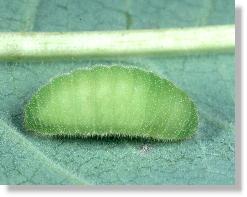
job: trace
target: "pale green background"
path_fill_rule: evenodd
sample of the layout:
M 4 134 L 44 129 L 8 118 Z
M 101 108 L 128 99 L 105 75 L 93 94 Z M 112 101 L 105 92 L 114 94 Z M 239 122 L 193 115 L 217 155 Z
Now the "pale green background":
M 98 60 L 74 60 L 47 62 L 0 62 L 0 184 L 147 184 L 235 184 L 235 165 L 234 150 L 235 143 L 234 102 L 234 56 L 227 54 L 215 55 L 207 55 L 169 58 L 165 57 L 139 57 Z M 115 139 L 50 139 L 32 135 L 24 130 L 22 126 L 22 116 L 24 105 L 35 91 L 42 85 L 48 82 L 50 78 L 83 66 L 89 66 L 95 63 L 114 63 L 119 62 L 147 68 L 171 80 L 190 95 L 198 106 L 200 117 L 199 132 L 193 139 L 176 143 L 159 143 L 145 140 Z M 127 1 L 117 0 L 79 0 L 39 0 L 0 0 L 0 31 L 71 31 L 94 30 L 108 30 L 202 26 L 207 25 L 234 24 L 234 0 L 131 0 Z

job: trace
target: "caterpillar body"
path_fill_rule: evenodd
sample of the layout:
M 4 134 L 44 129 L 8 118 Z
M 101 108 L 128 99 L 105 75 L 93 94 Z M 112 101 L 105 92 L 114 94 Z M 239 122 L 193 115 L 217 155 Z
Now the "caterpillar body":
M 95 66 L 91 68 L 77 70 L 69 74 L 63 75 L 56 78 L 36 92 L 26 106 L 24 113 L 24 124 L 27 130 L 46 135 L 63 136 L 123 136 L 149 138 L 160 140 L 179 140 L 191 137 L 196 132 L 198 124 L 198 116 L 197 109 L 195 105 L 185 92 L 181 90 L 169 81 L 153 73 L 134 67 L 125 67 L 118 64 L 113 66 Z

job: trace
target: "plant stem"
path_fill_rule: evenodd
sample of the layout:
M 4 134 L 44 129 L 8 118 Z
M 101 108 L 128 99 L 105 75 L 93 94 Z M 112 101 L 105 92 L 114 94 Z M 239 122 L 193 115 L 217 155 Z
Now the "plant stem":
M 182 55 L 206 53 L 222 53 L 234 52 L 235 40 L 235 30 L 234 25 L 222 25 L 220 26 L 212 26 L 192 28 L 163 29 L 145 30 L 110 31 L 72 32 L 23 32 L 4 32 L 0 33 L 0 60 L 30 58 L 43 58 L 66 57 L 98 57 L 109 56 L 132 55 L 152 55 L 157 54 L 164 55 Z

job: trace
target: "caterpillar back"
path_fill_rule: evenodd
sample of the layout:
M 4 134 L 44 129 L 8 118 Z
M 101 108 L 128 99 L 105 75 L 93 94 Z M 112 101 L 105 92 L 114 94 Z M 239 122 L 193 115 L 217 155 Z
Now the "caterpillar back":
M 124 136 L 150 138 L 161 140 L 178 140 L 188 138 L 196 132 L 198 124 L 198 118 L 196 106 L 186 94 L 169 81 L 158 76 L 151 72 L 132 67 L 125 67 L 116 65 L 111 67 L 101 66 L 96 66 L 89 69 L 85 69 L 77 70 L 69 74 L 58 77 L 54 79 L 48 84 L 40 89 L 31 99 L 25 108 L 24 123 L 26 128 L 40 134 L 49 135 L 72 136 Z

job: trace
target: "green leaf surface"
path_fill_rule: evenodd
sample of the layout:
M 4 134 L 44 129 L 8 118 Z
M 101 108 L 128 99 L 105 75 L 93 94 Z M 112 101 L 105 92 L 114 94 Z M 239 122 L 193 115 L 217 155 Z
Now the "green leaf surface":
M 36 62 L 25 61 L 19 62 L 0 62 L 0 184 L 6 184 L 235 184 L 235 178 L 235 130 L 234 113 L 235 109 L 234 98 L 234 76 L 235 71 L 233 54 L 207 54 L 209 55 L 178 57 L 131 57 L 107 59 L 40 61 Z M 75 138 L 47 138 L 34 135 L 26 131 L 23 127 L 23 110 L 25 105 L 35 91 L 41 86 L 49 82 L 51 78 L 78 68 L 92 65 L 97 63 L 108 64 L 116 63 L 130 64 L 151 70 L 172 81 L 191 96 L 198 106 L 200 123 L 198 133 L 192 139 L 175 143 L 163 143 L 138 139 L 118 138 L 106 138 L 102 139 L 92 138 L 85 139 Z M 10 1 L 0 0 L 0 31 L 74 31 L 97 30 L 112 30 L 181 27 L 192 27 L 208 25 L 234 24 L 234 0 L 229 0 L 174 0 L 128 0 L 124 1 L 96 0 L 69 1 L 65 0 L 58 1 L 52 0 L 18 0 Z

